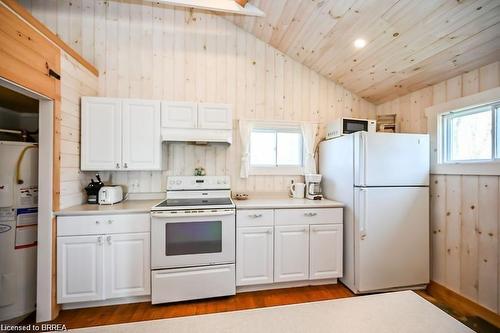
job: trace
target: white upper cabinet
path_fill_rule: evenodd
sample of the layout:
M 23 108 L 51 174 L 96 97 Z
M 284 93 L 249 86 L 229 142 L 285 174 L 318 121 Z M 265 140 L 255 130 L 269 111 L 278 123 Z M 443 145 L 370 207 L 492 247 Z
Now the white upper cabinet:
M 275 257 L 274 282 L 309 280 L 309 225 L 294 225 L 292 226 L 275 226 Z
M 81 170 L 113 170 L 120 169 L 122 161 L 122 123 L 121 119 L 122 115 L 122 104 L 121 99 L 92 97 L 82 97 L 82 104 L 81 146 Z
M 97 171 L 112 170 L 161 170 L 161 121 L 160 101 L 109 98 L 97 97 L 82 97 L 81 160 L 81 169 Z
M 316 279 L 337 278 L 342 276 L 342 239 L 343 235 L 342 230 L 342 224 L 333 224 L 329 225 L 310 225 L 310 279 Z
M 145 100 L 124 100 L 122 116 L 123 120 L 123 141 L 122 156 L 123 168 L 126 170 L 161 170 L 161 145 L 160 122 L 160 101 Z
M 122 297 L 145 295 L 150 294 L 150 247 L 149 243 L 150 233 L 131 233 L 127 234 L 105 235 L 106 288 L 106 299 Z
M 232 129 L 232 114 L 230 105 L 224 104 L 200 103 L 198 106 L 198 127 L 206 129 Z
M 161 126 L 168 128 L 197 128 L 197 121 L 198 104 L 193 102 L 161 102 Z

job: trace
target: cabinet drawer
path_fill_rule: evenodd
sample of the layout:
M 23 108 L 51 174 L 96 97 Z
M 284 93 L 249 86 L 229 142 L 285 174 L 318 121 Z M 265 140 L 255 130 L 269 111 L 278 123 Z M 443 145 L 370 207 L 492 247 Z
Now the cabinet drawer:
M 293 225 L 316 224 L 341 224 L 343 215 L 342 208 L 317 208 L 313 209 L 277 209 L 275 212 L 275 219 L 276 225 Z
M 61 216 L 57 218 L 57 236 L 86 235 L 124 233 L 149 232 L 150 228 L 150 214 L 121 214 L 119 215 L 99 215 L 77 216 Z
M 266 210 L 237 210 L 237 227 L 252 226 L 274 226 L 274 212 L 271 208 Z

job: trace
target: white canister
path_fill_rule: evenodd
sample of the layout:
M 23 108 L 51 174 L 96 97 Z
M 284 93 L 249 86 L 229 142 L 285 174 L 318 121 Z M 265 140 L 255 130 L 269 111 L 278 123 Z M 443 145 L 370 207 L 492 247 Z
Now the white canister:
M 290 188 L 291 192 L 293 198 L 298 199 L 302 199 L 304 198 L 305 188 L 305 184 L 303 183 L 293 183 Z

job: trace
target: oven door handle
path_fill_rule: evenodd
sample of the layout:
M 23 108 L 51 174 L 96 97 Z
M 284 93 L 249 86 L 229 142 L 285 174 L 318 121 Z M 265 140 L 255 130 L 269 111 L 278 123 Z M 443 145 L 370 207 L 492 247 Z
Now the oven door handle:
M 152 217 L 159 218 L 167 218 L 188 217 L 192 216 L 195 217 L 204 217 L 223 216 L 234 215 L 236 211 L 232 210 L 228 210 L 230 211 L 223 211 L 213 212 L 209 211 L 201 212 L 178 212 L 174 213 L 168 212 L 151 212 Z

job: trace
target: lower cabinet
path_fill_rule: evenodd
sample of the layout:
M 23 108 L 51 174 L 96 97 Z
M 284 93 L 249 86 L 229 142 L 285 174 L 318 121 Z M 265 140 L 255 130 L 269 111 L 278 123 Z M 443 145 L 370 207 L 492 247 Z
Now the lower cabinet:
M 245 227 L 237 228 L 237 232 L 236 283 L 238 286 L 258 284 L 269 283 L 273 283 L 273 226 L 268 227 Z
M 117 234 L 82 236 L 65 236 L 57 238 L 57 276 L 58 292 L 57 299 L 58 303 L 66 303 L 101 300 L 122 297 L 145 295 L 150 294 L 150 254 L 149 233 L 131 233 L 127 234 Z
M 103 269 L 104 257 L 103 236 L 84 236 L 58 237 L 57 242 L 57 283 L 58 287 L 57 302 L 62 303 L 89 301 L 103 299 Z
M 309 266 L 310 270 L 309 275 L 309 279 L 317 279 L 336 278 L 342 276 L 342 249 L 343 229 L 341 224 L 334 224 L 330 225 L 310 225 L 310 241 Z
M 146 295 L 150 293 L 150 237 L 149 233 L 139 233 L 137 234 L 119 234 L 106 236 L 105 257 L 105 298 L 109 299 L 122 297 Z
M 342 208 L 318 208 L 316 209 L 286 209 L 242 210 L 237 212 L 236 281 L 237 286 L 268 284 L 282 282 L 330 279 L 342 277 L 343 253 L 343 219 Z
M 309 225 L 296 225 L 292 226 L 275 226 L 275 250 L 276 248 L 274 265 L 275 271 L 275 276 L 274 281 L 279 282 L 305 280 L 309 278 Z

